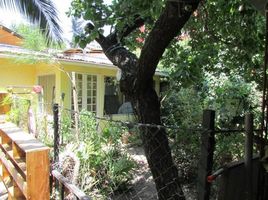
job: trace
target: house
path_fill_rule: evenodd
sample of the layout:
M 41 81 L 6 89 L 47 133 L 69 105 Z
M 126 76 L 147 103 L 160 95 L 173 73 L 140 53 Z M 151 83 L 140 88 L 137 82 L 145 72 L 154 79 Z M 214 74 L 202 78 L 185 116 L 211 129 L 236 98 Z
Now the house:
M 45 111 L 51 114 L 51 103 L 57 103 L 68 109 L 73 109 L 73 94 L 72 90 L 73 86 L 72 81 L 75 77 L 76 92 L 77 96 L 79 109 L 86 109 L 97 114 L 97 116 L 102 117 L 106 115 L 110 115 L 115 119 L 122 119 L 122 117 L 130 116 L 131 109 L 129 107 L 125 98 L 121 93 L 117 84 L 116 76 L 119 72 L 118 68 L 109 61 L 100 48 L 91 47 L 86 50 L 76 49 L 69 49 L 62 52 L 54 52 L 49 57 L 47 52 L 35 52 L 24 49 L 21 45 L 24 38 L 1 25 L 0 40 L 0 98 L 4 98 L 7 87 L 31 88 L 35 85 L 40 85 L 44 88 L 42 97 L 46 107 Z M 154 78 L 155 88 L 159 94 L 160 86 L 160 76 L 163 74 L 157 71 Z M 29 57 L 38 57 L 37 62 L 30 63 L 21 61 L 20 57 L 24 58 Z

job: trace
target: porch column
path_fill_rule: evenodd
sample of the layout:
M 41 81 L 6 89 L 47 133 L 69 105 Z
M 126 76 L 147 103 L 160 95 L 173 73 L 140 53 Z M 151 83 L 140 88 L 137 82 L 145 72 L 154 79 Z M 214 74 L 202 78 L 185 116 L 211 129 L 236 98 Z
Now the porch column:
M 97 108 L 96 113 L 98 117 L 103 117 L 104 107 L 104 100 L 105 90 L 104 75 L 97 75 Z

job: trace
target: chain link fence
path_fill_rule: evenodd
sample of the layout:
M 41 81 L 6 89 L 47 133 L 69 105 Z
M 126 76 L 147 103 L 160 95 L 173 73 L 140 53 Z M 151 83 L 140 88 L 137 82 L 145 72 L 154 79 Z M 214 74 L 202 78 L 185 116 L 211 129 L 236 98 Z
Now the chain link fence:
M 182 184 L 184 193 L 187 199 L 196 199 L 196 190 L 195 186 L 197 175 L 196 175 L 198 163 L 199 141 L 200 134 L 201 129 L 191 130 L 181 130 L 177 127 L 167 127 L 156 125 L 119 121 L 112 120 L 108 118 L 100 118 L 89 112 L 83 111 L 77 113 L 71 110 L 59 107 L 59 121 L 58 125 L 59 131 L 59 140 L 55 143 L 60 152 L 57 160 L 54 164 L 53 168 L 58 170 L 74 184 L 76 185 L 93 199 L 114 199 L 118 200 L 137 199 L 158 199 L 155 181 L 153 177 L 144 151 L 142 139 L 142 134 L 148 134 L 155 136 L 164 130 L 169 137 L 169 144 L 173 152 L 171 152 L 175 165 L 170 168 L 176 167 L 178 169 L 180 182 Z M 156 149 L 148 153 L 157 155 L 154 151 L 158 152 L 157 148 L 162 145 L 159 139 Z M 190 144 L 193 139 L 196 141 L 196 145 Z M 164 155 L 158 159 L 167 159 Z M 74 121 L 78 118 L 78 122 Z M 180 131 L 182 135 L 178 135 Z
M 92 199 L 112 199 L 117 200 L 140 199 L 158 199 L 158 195 L 163 191 L 165 192 L 170 185 L 175 188 L 181 186 L 186 200 L 197 199 L 198 183 L 198 168 L 200 168 L 200 157 L 202 153 L 202 147 L 209 153 L 208 144 L 202 143 L 201 136 L 206 133 L 210 136 L 209 127 L 205 127 L 200 124 L 189 129 L 175 126 L 164 126 L 149 124 L 143 124 L 132 121 L 112 120 L 109 116 L 101 118 L 90 112 L 86 111 L 77 112 L 60 106 L 56 107 L 56 112 L 48 114 L 33 112 L 26 102 L 22 104 L 24 108 L 17 103 L 16 106 L 22 113 L 28 113 L 25 121 L 25 115 L 21 115 L 17 112 L 15 117 L 19 125 L 27 129 L 52 149 L 51 156 L 52 170 L 56 170 L 67 179 L 69 183 L 74 184 Z M 215 149 L 212 149 L 214 157 L 211 161 L 213 165 L 212 170 L 216 170 L 225 164 L 233 160 L 237 160 L 243 157 L 244 135 L 240 130 L 228 130 L 224 131 L 220 130 L 216 131 L 214 129 L 216 142 Z M 73 199 L 77 198 L 66 188 L 64 196 L 59 191 L 53 190 L 51 199 L 57 199 Z M 216 181 L 212 186 L 211 199 L 216 199 L 218 190 L 218 182 Z M 152 171 L 154 167 L 166 170 L 156 172 L 153 179 Z M 160 187 L 156 185 L 157 181 L 163 181 L 166 177 L 166 184 Z M 144 148 L 147 144 L 154 141 L 153 149 Z M 170 151 L 163 151 L 162 147 L 168 144 Z M 167 176 L 173 173 L 175 178 L 178 172 L 178 179 L 173 179 Z M 148 162 L 147 157 L 153 158 L 156 162 L 152 163 Z M 158 166 L 164 163 L 170 164 L 165 166 Z M 151 136 L 144 140 L 144 135 Z M 167 136 L 168 140 L 163 137 L 163 133 Z M 19 120 L 20 116 L 23 120 Z M 157 141 L 154 137 L 158 137 Z

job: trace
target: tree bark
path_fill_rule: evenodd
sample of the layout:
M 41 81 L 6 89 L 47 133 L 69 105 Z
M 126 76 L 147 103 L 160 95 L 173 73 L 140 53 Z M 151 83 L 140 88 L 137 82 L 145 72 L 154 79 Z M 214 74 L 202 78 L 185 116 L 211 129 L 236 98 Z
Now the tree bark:
M 193 12 L 197 7 L 200 0 L 190 0 L 186 3 L 167 2 L 159 18 L 156 22 L 154 27 L 147 38 L 143 47 L 139 58 L 120 45 L 113 37 L 105 37 L 101 35 L 96 39 L 103 49 L 107 57 L 111 60 L 113 64 L 121 69 L 122 75 L 120 82 L 120 90 L 131 98 L 132 105 L 141 123 L 161 125 L 160 104 L 158 97 L 153 87 L 153 77 L 158 63 L 165 50 L 173 38 L 176 37 L 190 17 Z M 142 139 L 147 160 L 153 176 L 158 194 L 159 200 L 169 200 L 167 199 L 181 200 L 185 200 L 180 184 L 178 171 L 173 161 L 165 129 L 154 127 L 142 127 Z M 188 6 L 187 10 L 184 9 Z

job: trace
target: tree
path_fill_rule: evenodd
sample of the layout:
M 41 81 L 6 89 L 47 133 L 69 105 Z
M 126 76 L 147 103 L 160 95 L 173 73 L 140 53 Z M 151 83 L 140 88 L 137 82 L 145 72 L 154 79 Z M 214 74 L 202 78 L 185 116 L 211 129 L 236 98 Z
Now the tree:
M 72 32 L 73 34 L 71 43 L 70 41 L 70 46 L 73 48 L 77 48 L 78 44 L 76 43 L 75 42 L 75 37 L 81 35 L 83 32 L 84 31 L 82 25 L 83 21 L 78 19 L 78 18 L 73 17 L 71 18 L 72 26 Z
M 85 29 L 85 34 L 76 38 L 82 47 L 94 39 L 101 45 L 106 55 L 114 65 L 121 69 L 122 73 L 120 81 L 120 88 L 123 93 L 129 97 L 140 122 L 150 124 L 161 125 L 160 106 L 158 97 L 153 87 L 153 76 L 157 66 L 165 50 L 176 35 L 177 36 L 198 6 L 200 0 L 173 0 L 165 2 L 161 1 L 141 0 L 128 1 L 126 0 L 115 0 L 110 6 L 103 4 L 103 0 L 73 0 L 70 14 L 76 17 L 82 17 L 93 22 L 88 24 Z M 185 199 L 181 187 L 177 169 L 173 162 L 167 136 L 163 128 L 150 127 L 148 128 L 142 128 L 142 138 L 145 152 L 156 186 L 160 200 L 175 199 Z M 139 33 L 137 29 L 146 24 L 148 30 L 142 35 L 146 38 L 141 50 L 139 58 L 130 50 L 136 38 Z M 115 28 L 107 37 L 102 34 L 104 25 L 111 25 Z M 127 44 L 131 44 L 127 50 Z
M 221 74 L 242 76 L 248 82 L 256 81 L 262 88 L 263 59 L 265 30 L 265 18 L 256 10 L 253 7 L 248 0 L 234 0 L 230 1 L 218 0 L 207 0 L 206 3 L 199 7 L 194 18 L 191 19 L 184 28 L 189 38 L 186 44 L 182 46 L 177 42 L 172 42 L 171 47 L 166 52 L 163 60 L 164 66 L 175 66 L 171 70 L 176 79 L 181 81 L 181 85 L 186 86 L 193 83 L 198 84 L 204 75 L 204 73 L 211 73 L 218 77 Z
M 18 11 L 23 15 L 27 17 L 32 23 L 38 23 L 42 32 L 44 33 L 49 42 L 54 40 L 55 41 L 61 42 L 62 40 L 62 31 L 59 25 L 58 12 L 54 5 L 54 3 L 50 0 L 1 0 L 0 3 L 0 7 L 3 8 L 11 10 L 15 12 Z

